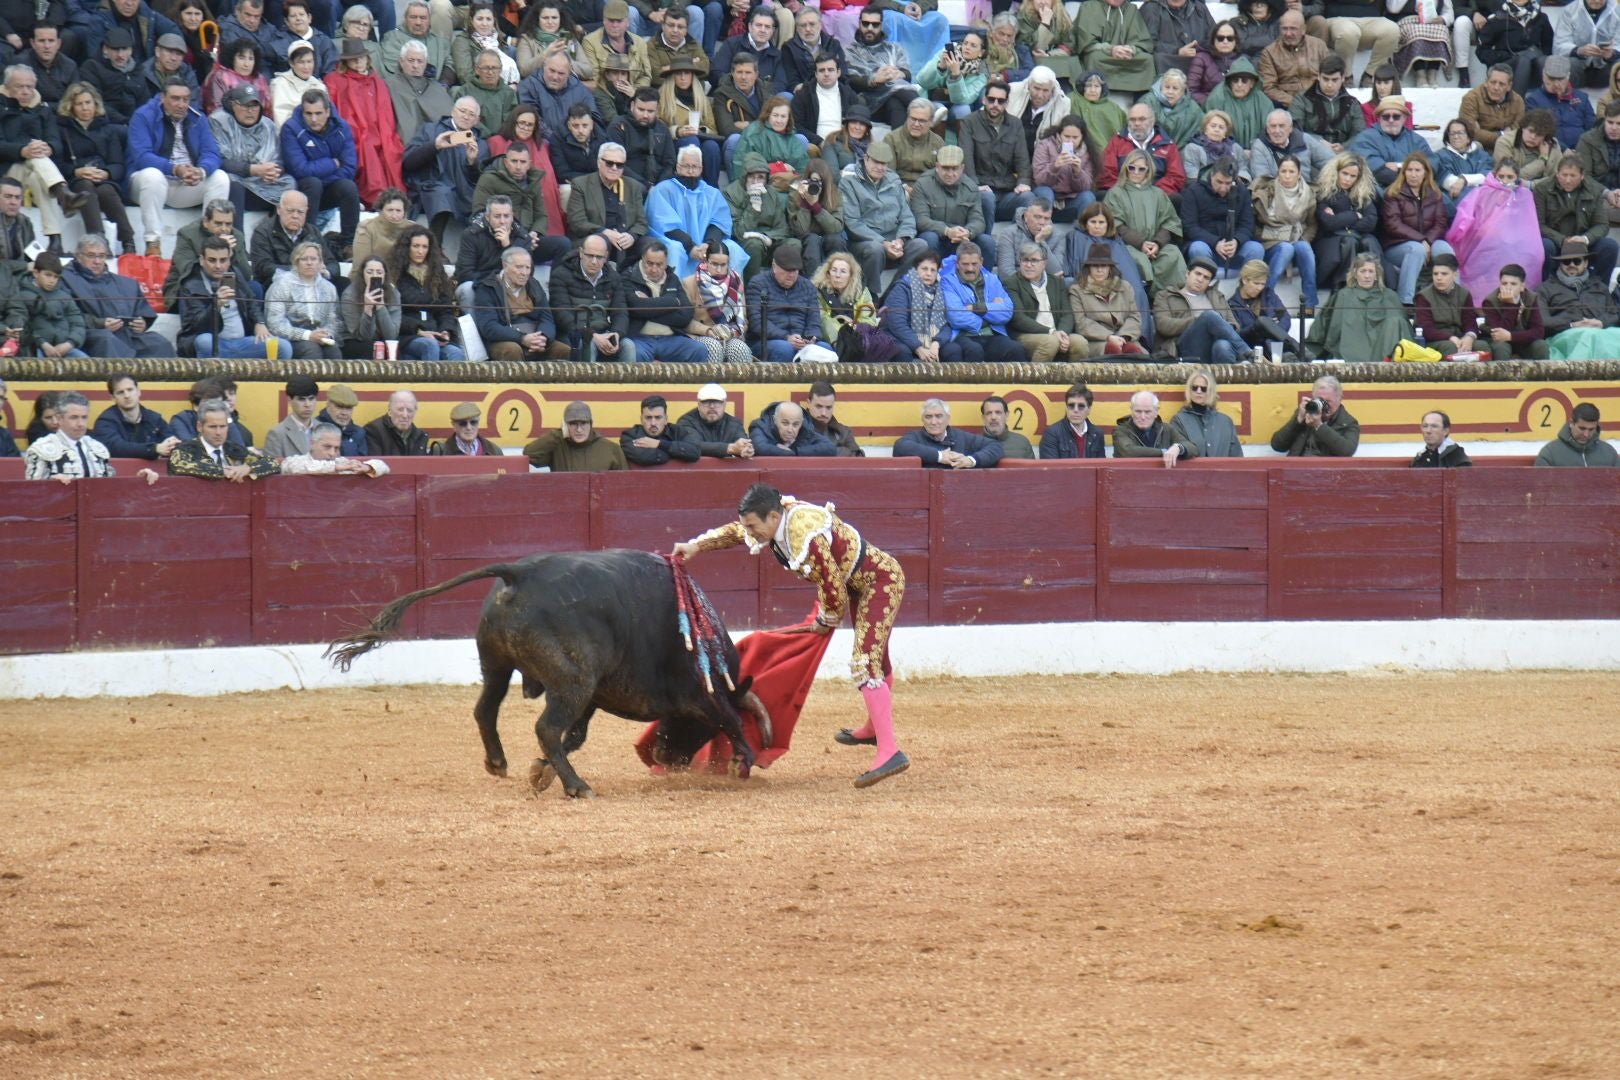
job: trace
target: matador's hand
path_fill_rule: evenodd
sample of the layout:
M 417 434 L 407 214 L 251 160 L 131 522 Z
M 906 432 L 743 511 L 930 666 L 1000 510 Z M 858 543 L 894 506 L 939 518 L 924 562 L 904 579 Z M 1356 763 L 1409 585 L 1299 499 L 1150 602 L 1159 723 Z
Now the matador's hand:
M 697 544 L 690 542 L 683 542 L 674 544 L 671 553 L 672 556 L 690 560 L 700 554 L 700 549 Z

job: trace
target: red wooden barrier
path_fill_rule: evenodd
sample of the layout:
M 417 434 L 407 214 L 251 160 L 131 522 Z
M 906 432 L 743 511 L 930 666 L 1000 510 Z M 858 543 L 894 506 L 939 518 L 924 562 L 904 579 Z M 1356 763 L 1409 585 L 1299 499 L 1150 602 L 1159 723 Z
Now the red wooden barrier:
M 127 477 L 72 486 L 0 480 L 0 653 L 84 648 L 262 644 L 324 640 L 366 619 L 393 597 L 477 567 L 538 552 L 619 546 L 656 551 L 732 519 L 737 498 L 761 477 L 805 499 L 835 502 L 872 542 L 899 556 L 909 578 L 902 622 L 944 624 L 1108 620 L 1345 619 L 1463 617 L 1613 618 L 1620 615 L 1620 471 L 1512 467 L 1416 472 L 1400 466 L 1341 468 L 1330 462 L 1238 461 L 1164 470 L 1159 464 L 1063 462 L 983 473 L 823 460 L 782 467 L 762 462 L 594 475 L 393 475 L 379 479 L 308 477 L 239 485 L 170 478 L 153 487 Z M 732 627 L 743 628 L 797 621 L 814 601 L 808 585 L 740 548 L 706 556 L 695 570 Z M 458 638 L 472 634 L 487 587 L 471 584 L 413 610 L 407 635 Z

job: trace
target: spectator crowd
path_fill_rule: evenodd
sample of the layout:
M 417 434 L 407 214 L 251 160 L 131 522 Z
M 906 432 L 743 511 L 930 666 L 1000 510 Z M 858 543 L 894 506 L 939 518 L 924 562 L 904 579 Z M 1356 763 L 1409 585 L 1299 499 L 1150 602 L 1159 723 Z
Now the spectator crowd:
M 988 25 L 951 26 L 933 0 L 801 1 L 557 0 L 463 5 L 441 0 L 241 0 L 215 11 L 206 0 L 0 1 L 0 261 L 8 348 L 46 356 L 325 358 L 465 359 L 473 335 L 494 360 L 1039 362 L 1172 357 L 1222 364 L 1265 355 L 1380 360 L 1409 342 L 1443 355 L 1488 359 L 1620 356 L 1613 225 L 1620 217 L 1620 93 L 1617 0 L 1579 0 L 1556 10 L 1530 0 L 1256 0 L 1220 21 L 1201 0 L 992 3 Z M 154 331 L 154 294 L 112 257 L 163 258 L 167 208 L 195 214 L 174 236 L 160 297 L 180 321 L 172 343 Z M 1468 77 L 1474 57 L 1487 67 L 1452 118 L 1416 117 L 1403 88 Z M 76 214 L 85 234 L 69 253 L 62 232 Z M 1293 276 L 1302 299 L 1291 309 L 1276 287 Z M 1438 149 L 1414 128 L 1417 118 L 1442 129 Z

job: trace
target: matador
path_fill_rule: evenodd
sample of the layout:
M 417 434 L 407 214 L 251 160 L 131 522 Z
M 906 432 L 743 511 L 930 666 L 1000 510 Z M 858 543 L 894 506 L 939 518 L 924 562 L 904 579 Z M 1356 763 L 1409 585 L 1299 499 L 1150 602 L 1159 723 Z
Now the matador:
M 865 701 L 869 721 L 859 729 L 841 729 L 834 739 L 847 746 L 872 745 L 877 749 L 872 766 L 854 781 L 856 787 L 866 788 L 908 769 L 910 760 L 895 742 L 892 719 L 892 674 L 888 641 L 904 594 L 905 577 L 897 559 L 864 540 L 855 528 L 835 515 L 833 504 L 818 505 L 783 496 L 776 488 L 757 482 L 746 491 L 739 505 L 738 520 L 676 545 L 673 554 L 690 559 L 701 553 L 746 544 L 754 555 L 767 548 L 783 567 L 813 583 L 817 589 L 817 611 L 807 630 L 826 635 L 842 623 L 847 610 L 853 609 L 855 638 L 851 670 Z

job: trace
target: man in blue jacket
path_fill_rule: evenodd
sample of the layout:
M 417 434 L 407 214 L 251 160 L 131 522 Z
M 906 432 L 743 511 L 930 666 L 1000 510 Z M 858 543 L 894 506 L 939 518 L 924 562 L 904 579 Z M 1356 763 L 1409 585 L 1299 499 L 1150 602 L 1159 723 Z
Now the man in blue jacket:
M 116 372 L 107 379 L 106 386 L 114 401 L 96 420 L 92 433 L 116 458 L 141 458 L 152 460 L 167 456 L 182 440 L 173 434 L 168 423 L 160 414 L 141 404 L 139 383 L 128 372 Z
M 229 198 L 229 176 L 222 170 L 218 149 L 206 117 L 191 107 L 192 91 L 182 80 L 172 78 L 160 94 L 135 111 L 129 126 L 126 160 L 129 198 L 140 207 L 148 257 L 160 257 L 164 207 L 197 208 L 211 200 Z
M 1006 327 L 1013 314 L 1013 304 L 1005 288 L 997 278 L 984 272 L 982 251 L 974 241 L 964 241 L 958 245 L 956 254 L 944 260 L 941 268 L 940 285 L 945 298 L 947 319 L 955 334 L 952 340 L 960 345 L 962 362 L 1023 363 L 1027 359 L 1022 345 L 1007 336 Z
M 979 434 L 951 427 L 949 407 L 941 398 L 931 398 L 922 403 L 922 428 L 903 436 L 894 444 L 893 457 L 920 457 L 924 468 L 976 468 L 993 467 L 1001 460 L 1004 450 L 1001 443 Z
M 304 92 L 299 113 L 288 118 L 281 128 L 280 141 L 283 165 L 307 197 L 311 210 L 337 209 L 341 217 L 335 254 L 341 262 L 348 259 L 360 213 L 360 196 L 355 180 L 357 173 L 357 154 L 352 131 L 346 121 L 334 113 L 329 99 L 320 90 L 311 89 Z
M 1390 96 L 1378 102 L 1375 124 L 1356 135 L 1345 149 L 1360 154 L 1366 159 L 1377 187 L 1382 191 L 1395 182 L 1401 164 L 1410 153 L 1421 152 L 1433 164 L 1434 154 L 1425 138 L 1405 126 L 1408 118 L 1405 98 Z
M 787 242 L 779 245 L 774 253 L 770 270 L 756 275 L 746 286 L 747 326 L 758 356 L 768 362 L 791 362 L 801 349 L 814 343 L 831 348 L 818 339 L 820 331 L 820 302 L 814 287 L 802 274 L 802 254 L 797 243 Z

